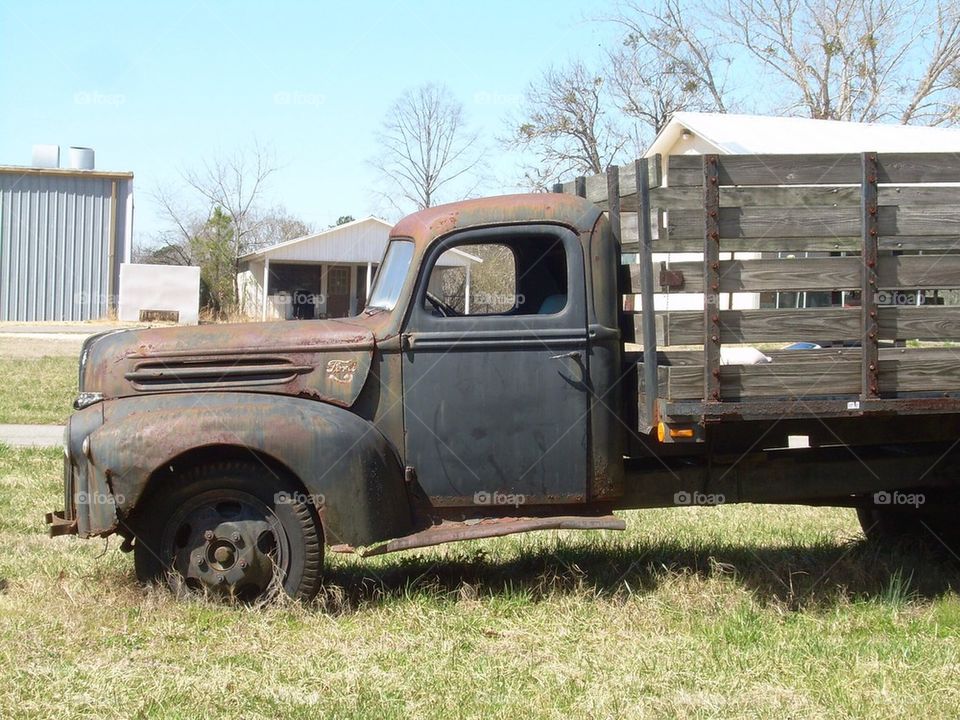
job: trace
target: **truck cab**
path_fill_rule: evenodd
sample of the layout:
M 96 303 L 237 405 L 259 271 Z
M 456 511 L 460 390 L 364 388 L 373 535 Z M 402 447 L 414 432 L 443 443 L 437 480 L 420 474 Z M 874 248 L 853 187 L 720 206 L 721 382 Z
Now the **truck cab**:
M 65 510 L 48 515 L 53 534 L 122 535 L 144 581 L 168 577 L 177 585 L 248 596 L 262 595 L 279 581 L 290 595 L 306 598 L 317 591 L 324 548 L 370 554 L 458 539 L 553 527 L 622 528 L 623 522 L 609 514 L 623 487 L 621 397 L 616 388 L 622 376 L 617 284 L 620 251 L 602 211 L 586 200 L 566 195 L 539 194 L 487 198 L 427 209 L 404 219 L 393 229 L 365 311 L 355 318 L 113 332 L 92 339 L 82 348 L 78 409 L 67 426 L 65 441 Z M 467 269 L 442 262 L 451 252 L 470 261 Z

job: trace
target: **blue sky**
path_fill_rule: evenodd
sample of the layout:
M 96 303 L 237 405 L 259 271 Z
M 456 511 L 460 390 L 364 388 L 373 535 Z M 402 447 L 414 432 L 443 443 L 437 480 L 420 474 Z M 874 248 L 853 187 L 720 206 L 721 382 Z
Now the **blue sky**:
M 376 173 L 364 163 L 375 151 L 375 133 L 390 103 L 405 89 L 427 81 L 446 83 L 464 106 L 469 123 L 490 137 L 503 132 L 504 116 L 514 109 L 525 86 L 550 64 L 576 57 L 596 58 L 611 29 L 588 19 L 583 12 L 600 13 L 602 8 L 580 2 L 487 0 L 479 3 L 421 2 L 143 3 L 127 2 L 6 2 L 0 8 L 0 164 L 28 164 L 33 143 L 60 144 L 62 156 L 70 145 L 94 147 L 98 170 L 133 170 L 136 199 L 135 239 L 141 243 L 161 229 L 162 222 L 148 193 L 159 183 L 175 182 L 179 171 L 217 153 L 233 151 L 256 139 L 273 148 L 281 168 L 272 178 L 265 198 L 322 227 L 344 214 L 360 216 L 386 209 L 372 190 Z M 487 191 L 510 190 L 518 175 L 517 160 L 494 147 L 489 154 L 494 178 Z

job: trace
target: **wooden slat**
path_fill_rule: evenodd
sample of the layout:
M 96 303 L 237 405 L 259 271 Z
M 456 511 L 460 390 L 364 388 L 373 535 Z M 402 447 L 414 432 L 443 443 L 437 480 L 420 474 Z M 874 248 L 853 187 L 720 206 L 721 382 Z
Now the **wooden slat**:
M 860 246 L 857 237 L 818 238 L 785 238 L 773 236 L 761 238 L 742 238 L 722 239 L 721 252 L 791 252 L 795 253 L 810 252 L 858 252 Z M 674 239 L 661 236 L 653 240 L 653 252 L 658 253 L 703 252 L 695 239 Z M 888 240 L 881 237 L 880 244 L 882 249 L 906 250 L 911 249 L 936 249 L 939 245 L 943 249 L 949 248 L 948 242 L 930 244 L 921 239 L 892 238 Z M 636 226 L 625 219 L 624 224 L 624 233 L 626 238 Z M 624 252 L 636 252 L 636 242 L 624 242 Z
M 858 257 L 836 258 L 796 258 L 744 260 L 720 260 L 720 292 L 767 291 L 822 291 L 851 290 L 859 287 L 861 264 Z M 670 262 L 670 270 L 683 272 L 685 281 L 683 288 L 670 290 L 670 292 L 702 292 L 702 262 Z M 639 266 L 631 264 L 631 277 L 640 272 Z
M 859 154 L 840 155 L 822 154 L 818 155 L 732 155 L 722 156 L 719 171 L 721 185 L 772 185 L 857 184 L 859 180 Z M 671 186 L 698 185 L 701 180 L 696 170 L 697 156 L 670 156 L 667 162 L 667 183 Z
M 860 158 L 858 153 L 841 155 L 735 155 L 721 156 L 719 173 L 721 185 L 775 185 L 860 184 Z M 960 155 L 953 153 L 889 153 L 878 155 L 878 182 L 896 184 L 934 182 L 960 182 Z M 699 185 L 701 181 L 697 156 L 671 156 L 668 160 L 667 184 L 674 187 Z
M 852 341 L 860 339 L 860 308 L 819 308 L 812 310 L 720 310 L 720 342 L 725 343 L 790 342 L 815 342 Z M 938 305 L 925 307 L 880 307 L 880 340 L 960 340 L 960 307 Z M 698 345 L 703 342 L 703 314 L 695 311 L 657 313 L 657 333 L 659 345 Z
M 878 182 L 895 184 L 908 183 L 927 183 L 960 182 L 960 153 L 878 153 Z
M 800 397 L 855 394 L 859 393 L 860 383 L 860 363 L 838 362 L 770 364 L 742 366 L 721 366 L 721 395 L 726 400 L 739 400 L 748 397 Z M 666 386 L 660 389 L 663 396 L 671 400 L 684 399 L 697 399 L 701 398 L 703 368 L 695 366 L 668 367 Z
M 847 362 L 859 362 L 861 355 L 859 348 L 823 348 L 807 350 L 765 350 L 761 352 L 772 358 L 774 363 L 818 363 L 838 361 Z M 678 366 L 700 365 L 702 361 L 702 353 L 697 350 L 678 350 L 666 349 L 658 351 L 658 364 L 669 367 Z M 934 349 L 910 349 L 919 352 L 934 352 Z M 642 360 L 642 353 L 637 353 L 638 361 Z
M 879 287 L 887 289 L 912 289 L 916 288 L 933 289 L 943 289 L 960 288 L 960 255 L 901 255 L 899 256 L 880 256 L 878 269 Z
M 809 362 L 775 362 L 762 365 L 740 366 L 725 366 L 721 368 L 721 392 L 725 399 L 745 399 L 765 397 L 803 397 L 845 395 L 860 395 L 860 363 L 843 360 Z M 907 357 L 880 357 L 879 392 L 886 395 L 911 392 L 960 392 L 960 363 L 957 358 L 931 358 L 915 355 Z M 662 367 L 660 395 L 672 400 L 685 399 L 700 399 L 703 367 L 695 365 Z M 804 355 L 807 351 L 795 351 L 796 356 Z
M 820 308 L 795 310 L 721 310 L 721 343 L 860 341 L 860 308 Z M 960 306 L 923 306 L 919 307 L 879 307 L 880 340 L 913 339 L 936 341 L 960 340 Z M 662 345 L 698 345 L 702 343 L 703 331 L 703 315 L 697 311 L 657 312 L 658 343 Z
M 791 186 L 721 187 L 720 198 L 720 207 L 859 207 L 860 187 L 823 185 L 819 186 Z M 881 206 L 916 206 L 939 205 L 950 206 L 956 202 L 960 189 L 953 187 L 905 186 L 882 186 L 879 193 Z M 652 205 L 661 209 L 676 210 L 692 210 L 701 208 L 702 198 L 699 186 L 674 187 L 656 187 L 650 191 Z M 625 211 L 635 211 L 637 206 L 634 195 L 622 196 L 621 209 Z
M 816 342 L 856 340 L 859 333 L 859 308 L 829 308 L 812 310 L 721 310 L 721 343 L 790 342 L 808 341 Z M 658 331 L 662 336 L 664 345 L 687 345 L 703 343 L 702 314 L 694 311 L 658 313 Z
M 880 339 L 913 339 L 935 341 L 960 340 L 960 306 L 921 306 L 919 307 L 883 307 L 879 308 L 880 328 Z
M 898 186 L 884 185 L 879 188 L 879 198 L 881 206 L 896 206 L 955 205 L 960 194 L 960 188 L 956 187 L 916 186 Z
M 635 161 L 618 167 L 619 175 L 619 188 L 622 210 L 635 210 L 637 189 L 636 178 Z M 585 177 L 585 198 L 596 203 L 606 210 L 608 197 L 607 190 L 607 181 L 605 173 Z M 659 156 L 639 160 L 647 164 L 650 186 L 655 187 L 661 183 L 661 160 Z M 560 184 L 559 188 L 563 193 L 576 194 L 576 180 Z M 630 203 L 623 203 L 624 199 L 630 198 Z
M 719 219 L 721 238 L 765 238 L 769 237 L 828 238 L 859 236 L 860 222 L 860 209 L 856 206 L 833 207 L 829 206 L 806 206 L 802 207 L 759 207 L 721 208 Z M 952 235 L 960 234 L 960 213 L 956 206 L 932 206 L 909 208 L 894 206 L 880 206 L 879 211 L 879 235 L 893 237 L 903 234 L 929 236 Z M 702 232 L 702 210 L 669 210 L 666 230 L 671 241 L 698 237 Z

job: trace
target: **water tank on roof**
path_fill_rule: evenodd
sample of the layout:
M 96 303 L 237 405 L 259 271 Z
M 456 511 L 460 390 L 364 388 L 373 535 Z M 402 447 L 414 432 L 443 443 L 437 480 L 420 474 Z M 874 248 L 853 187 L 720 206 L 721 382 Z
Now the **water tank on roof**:
M 39 168 L 58 168 L 60 157 L 58 145 L 48 144 L 35 144 L 32 149 L 32 166 Z
M 79 170 L 93 170 L 95 166 L 95 156 L 93 148 L 81 147 L 70 147 L 68 154 L 69 168 Z

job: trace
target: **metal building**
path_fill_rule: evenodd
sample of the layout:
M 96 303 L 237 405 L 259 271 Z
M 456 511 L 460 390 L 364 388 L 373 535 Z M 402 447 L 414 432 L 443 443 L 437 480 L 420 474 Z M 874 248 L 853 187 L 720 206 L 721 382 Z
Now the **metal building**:
M 107 316 L 116 305 L 120 264 L 129 261 L 131 252 L 133 207 L 133 174 L 126 172 L 105 172 L 73 168 L 0 166 L 0 321 L 70 321 L 99 319 Z

